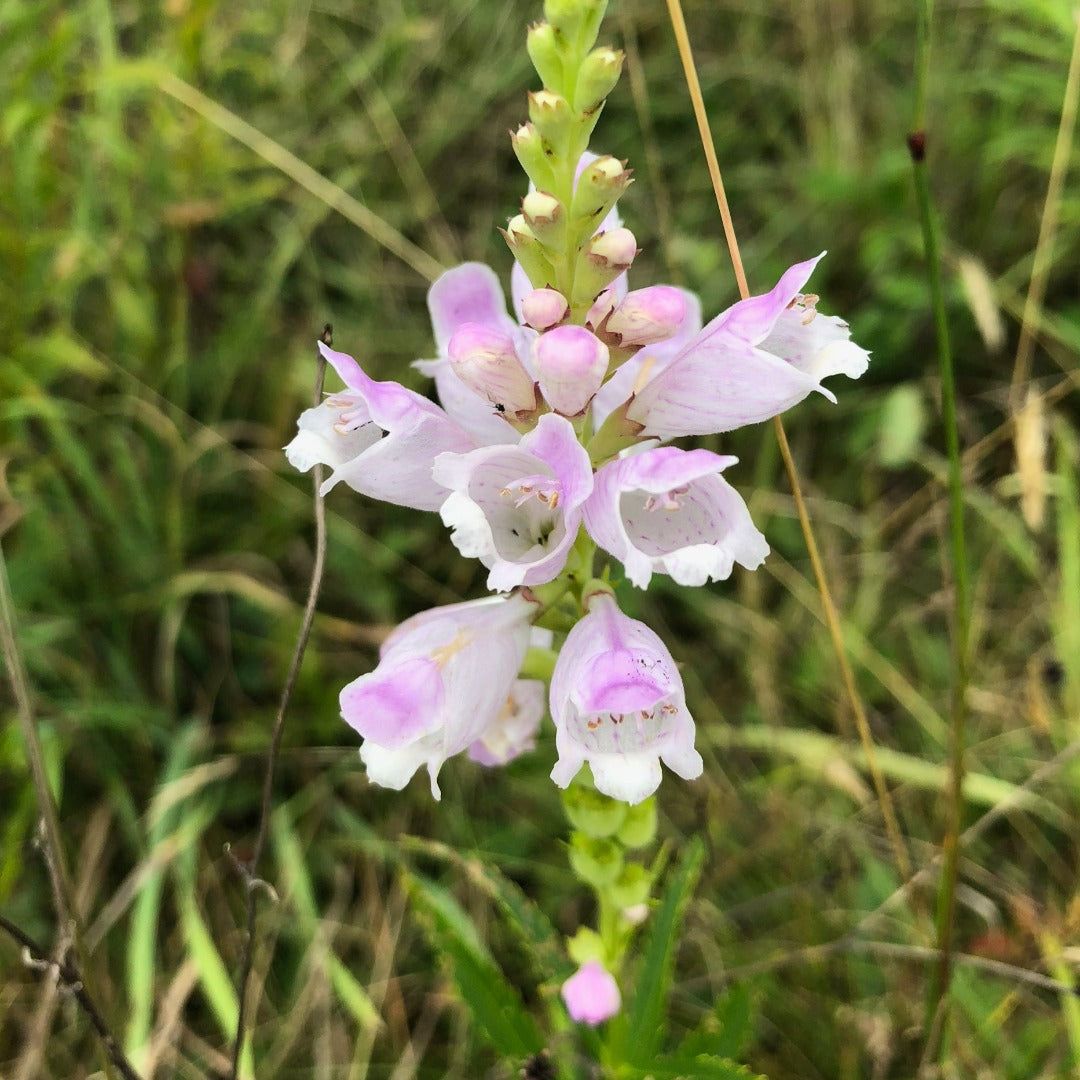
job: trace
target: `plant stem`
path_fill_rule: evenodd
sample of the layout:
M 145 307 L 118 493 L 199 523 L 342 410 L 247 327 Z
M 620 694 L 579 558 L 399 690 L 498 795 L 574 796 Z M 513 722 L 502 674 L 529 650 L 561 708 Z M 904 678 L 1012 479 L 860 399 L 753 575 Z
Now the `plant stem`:
M 291 663 L 283 688 L 273 728 L 264 778 L 259 827 L 250 862 L 240 868 L 246 880 L 247 892 L 246 932 L 238 991 L 237 1027 L 229 1076 L 231 1080 L 237 1080 L 246 1037 L 247 993 L 253 965 L 256 924 L 257 891 L 268 886 L 258 878 L 258 867 L 267 838 L 272 806 L 274 776 L 287 712 L 311 631 L 324 572 L 326 549 L 326 529 L 325 506 L 321 490 L 325 472 L 321 464 L 313 468 L 314 510 L 316 529 L 315 556 L 306 604 Z M 322 395 L 326 363 L 321 354 L 317 354 L 317 369 L 312 401 L 314 406 L 319 405 Z M 321 334 L 321 341 L 328 346 L 332 344 L 332 329 L 328 323 Z
M 924 1021 L 930 1033 L 924 1059 L 932 1061 L 943 1040 L 945 1025 L 932 1023 L 947 993 L 951 977 L 963 796 L 964 755 L 966 746 L 966 692 L 969 669 L 969 586 L 964 528 L 963 483 L 952 356 L 942 288 L 938 230 L 932 207 L 925 154 L 926 136 L 924 129 L 933 0 L 923 0 L 919 9 L 917 45 L 914 123 L 907 140 L 912 159 L 914 183 L 926 259 L 927 283 L 934 320 L 941 382 L 942 408 L 949 468 L 950 552 L 954 598 L 952 637 L 953 676 L 949 763 L 950 773 L 943 844 L 943 868 L 938 892 L 935 927 L 939 961 L 928 987 Z

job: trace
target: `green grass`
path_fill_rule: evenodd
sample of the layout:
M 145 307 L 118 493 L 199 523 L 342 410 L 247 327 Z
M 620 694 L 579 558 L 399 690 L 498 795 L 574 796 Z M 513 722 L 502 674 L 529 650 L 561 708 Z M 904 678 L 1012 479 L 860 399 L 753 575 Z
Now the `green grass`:
M 86 926 L 99 928 L 91 963 L 112 1028 L 158 1077 L 211 1075 L 228 1053 L 245 896 L 222 847 L 252 842 L 270 726 L 300 617 L 315 536 L 307 486 L 280 454 L 311 391 L 314 340 L 325 322 L 375 376 L 425 386 L 408 362 L 432 353 L 423 277 L 287 174 L 161 88 L 166 74 L 190 84 L 340 188 L 440 264 L 484 258 L 508 276 L 510 260 L 497 233 L 524 190 L 505 131 L 525 116 L 524 30 L 540 3 L 229 4 L 192 0 L 160 4 L 0 0 L 0 524 L 37 711 Z M 931 865 L 943 830 L 949 692 L 946 474 L 933 337 L 904 133 L 913 92 L 914 14 L 903 4 L 688 4 L 687 17 L 750 282 L 760 292 L 791 261 L 830 249 L 813 286 L 874 356 L 868 377 L 839 389 L 840 406 L 808 402 L 785 418 L 889 786 L 917 869 Z M 466 939 L 434 936 L 414 881 L 470 921 L 537 1019 L 552 995 L 513 915 L 518 886 L 562 933 L 589 916 L 586 898 L 567 884 L 550 730 L 536 755 L 495 774 L 458 760 L 443 769 L 441 806 L 420 785 L 400 795 L 368 787 L 336 705 L 339 686 L 372 665 L 380 633 L 411 612 L 483 592 L 483 572 L 457 557 L 437 519 L 334 492 L 329 501 L 329 574 L 286 733 L 266 872 L 282 900 L 262 903 L 253 1058 L 262 1077 L 516 1076 L 520 1063 L 499 1059 L 448 989 L 445 954 Z M 707 770 L 694 785 L 667 777 L 660 793 L 663 838 L 702 837 L 706 859 L 675 963 L 667 1051 L 720 1003 L 730 979 L 751 1001 L 742 1059 L 774 1080 L 912 1076 L 919 1058 L 922 999 L 933 968 L 933 876 L 861 930 L 859 940 L 913 946 L 908 955 L 810 948 L 856 928 L 900 886 L 852 726 L 772 434 L 764 425 L 722 439 L 742 463 L 731 473 L 775 551 L 761 572 L 695 591 L 660 585 L 619 599 L 658 630 L 681 662 Z M 1044 477 L 1017 474 L 1010 438 L 982 450 L 964 477 L 973 606 L 966 828 L 995 813 L 962 852 L 956 939 L 960 949 L 1065 977 L 1057 947 L 1076 943 L 1077 762 L 1068 760 L 1016 793 L 1080 736 L 1080 590 L 1076 391 L 1080 198 L 1067 178 L 1032 380 L 1050 400 Z M 972 448 L 1003 422 L 1074 30 L 1063 4 L 998 0 L 988 5 L 938 5 L 929 81 L 930 178 L 942 228 L 946 312 L 956 360 L 961 446 Z M 601 118 L 594 146 L 630 159 L 637 181 L 620 206 L 643 249 L 633 280 L 675 280 L 697 290 L 711 315 L 736 292 L 663 5 L 614 0 L 601 40 L 636 42 L 646 94 L 639 110 L 624 79 Z M 1077 1018 L 1056 995 L 958 963 L 945 1075 L 1054 1078 L 1075 1068 Z M 99 1068 L 88 1024 L 56 1001 L 0 939 L 0 1074 L 72 1078 Z M 14 705 L 6 691 L 0 713 L 0 911 L 48 943 L 55 931 Z M 1006 333 L 1000 348 L 986 346 L 959 268 L 973 258 Z M 1048 495 L 1046 523 L 1033 529 L 1020 514 L 1021 485 L 1042 482 Z M 477 878 L 407 837 L 438 841 L 492 868 Z

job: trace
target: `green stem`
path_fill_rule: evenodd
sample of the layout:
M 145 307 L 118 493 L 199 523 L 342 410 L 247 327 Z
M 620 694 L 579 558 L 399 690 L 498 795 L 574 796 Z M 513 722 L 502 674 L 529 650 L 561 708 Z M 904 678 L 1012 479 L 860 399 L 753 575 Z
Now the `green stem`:
M 940 960 L 932 976 L 927 996 L 925 1018 L 931 1042 L 923 1059 L 930 1060 L 938 1054 L 945 1025 L 932 1023 L 950 987 L 963 798 L 964 755 L 966 744 L 966 692 L 969 670 L 969 587 L 963 511 L 963 487 L 954 373 L 941 279 L 938 229 L 932 206 L 925 157 L 925 133 L 923 128 L 926 106 L 932 0 L 923 0 L 919 10 L 914 127 L 907 140 L 912 154 L 914 183 L 924 244 L 928 286 L 934 318 L 941 382 L 943 419 L 949 467 L 950 551 L 954 589 L 953 637 L 953 677 L 949 756 L 950 780 L 947 795 L 946 827 L 943 842 L 943 868 L 937 899 L 935 927 Z

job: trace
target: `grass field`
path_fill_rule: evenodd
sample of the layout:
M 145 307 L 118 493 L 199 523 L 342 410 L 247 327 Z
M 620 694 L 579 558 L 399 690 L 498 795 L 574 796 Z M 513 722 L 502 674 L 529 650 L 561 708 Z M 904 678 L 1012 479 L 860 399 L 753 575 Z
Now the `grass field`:
M 21 652 L 72 875 L 88 976 L 106 1019 L 145 1078 L 228 1075 L 247 897 L 224 846 L 243 859 L 255 837 L 270 729 L 295 640 L 315 550 L 310 487 L 280 453 L 312 391 L 315 340 L 324 325 L 375 376 L 427 390 L 410 361 L 434 354 L 424 297 L 432 274 L 467 258 L 490 262 L 507 282 L 512 261 L 498 233 L 525 190 L 508 138 L 535 83 L 523 40 L 541 5 L 468 0 L 268 0 L 262 5 L 200 0 L 0 0 L 0 528 Z M 763 292 L 790 263 L 829 250 L 811 285 L 873 355 L 868 376 L 837 388 L 841 404 L 806 402 L 785 419 L 861 699 L 915 878 L 906 889 L 842 682 L 776 441 L 768 424 L 701 443 L 740 455 L 737 483 L 774 550 L 761 571 L 691 591 L 659 578 L 647 594 L 621 590 L 623 608 L 658 629 L 681 664 L 706 774 L 690 785 L 668 775 L 660 791 L 661 839 L 677 854 L 699 836 L 705 863 L 679 941 L 665 1047 L 716 1012 L 725 1052 L 774 1080 L 914 1077 L 926 1042 L 924 1009 L 936 966 L 934 906 L 948 816 L 954 598 L 938 347 L 906 136 L 915 104 L 916 11 L 885 0 L 690 1 L 686 17 L 751 288 Z M 964 793 L 951 1005 L 938 1076 L 1046 1080 L 1080 1072 L 1080 1003 L 1025 973 L 1072 985 L 1080 952 L 1077 803 L 1080 777 L 1080 397 L 1080 208 L 1071 125 L 1061 126 L 1077 22 L 1056 0 L 951 0 L 935 10 L 928 79 L 928 182 L 940 228 L 945 314 L 955 360 L 971 602 Z M 420 780 L 400 794 L 368 786 L 336 701 L 340 686 L 371 667 L 385 632 L 419 609 L 484 594 L 484 568 L 458 557 L 436 517 L 334 492 L 328 499 L 328 575 L 285 732 L 264 873 L 280 900 L 262 901 L 254 969 L 259 1001 L 245 1071 L 263 1078 L 517 1077 L 520 1069 L 461 1004 L 454 949 L 476 935 L 536 1016 L 557 990 L 550 941 L 528 940 L 506 899 L 525 896 L 563 934 L 590 914 L 567 872 L 550 724 L 536 753 L 492 772 L 458 758 L 443 768 L 441 805 Z M 626 50 L 628 70 L 599 122 L 593 148 L 629 159 L 637 180 L 619 207 L 642 247 L 634 282 L 669 281 L 698 291 L 708 317 L 738 297 L 665 5 L 613 0 L 600 38 Z M 0 1076 L 87 1078 L 105 1067 L 85 1015 L 0 934 Z M 0 704 L 0 913 L 50 948 L 58 936 L 22 730 L 8 680 Z M 562 1031 L 552 1044 L 565 1076 L 588 1076 L 589 1045 Z

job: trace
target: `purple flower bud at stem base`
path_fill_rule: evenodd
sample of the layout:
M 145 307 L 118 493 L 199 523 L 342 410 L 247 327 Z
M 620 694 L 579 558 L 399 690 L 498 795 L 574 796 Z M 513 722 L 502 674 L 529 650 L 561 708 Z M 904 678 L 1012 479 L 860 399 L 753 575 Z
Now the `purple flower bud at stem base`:
M 539 331 L 544 331 L 560 323 L 569 311 L 569 305 L 564 296 L 554 289 L 535 289 L 522 300 L 522 311 L 525 323 Z
M 606 327 L 609 334 L 619 335 L 622 345 L 643 346 L 654 344 L 668 339 L 676 333 L 686 315 L 687 303 L 682 291 L 670 286 L 654 286 L 630 292 L 609 317 Z
M 621 1008 L 621 996 L 615 978 L 597 960 L 590 960 L 581 966 L 577 972 L 563 983 L 561 993 L 571 1018 L 576 1022 L 596 1026 L 615 1016 Z
M 515 351 L 513 340 L 504 332 L 475 323 L 466 323 L 455 331 L 448 344 L 448 353 L 451 365 L 458 378 L 475 392 L 488 400 L 501 412 L 511 417 L 534 410 L 537 404 L 534 383 Z
M 576 326 L 562 326 L 548 331 L 536 340 L 534 351 L 540 388 L 552 410 L 569 417 L 580 415 L 586 408 L 601 385 L 608 369 L 609 355 L 607 347 L 585 328 Z

